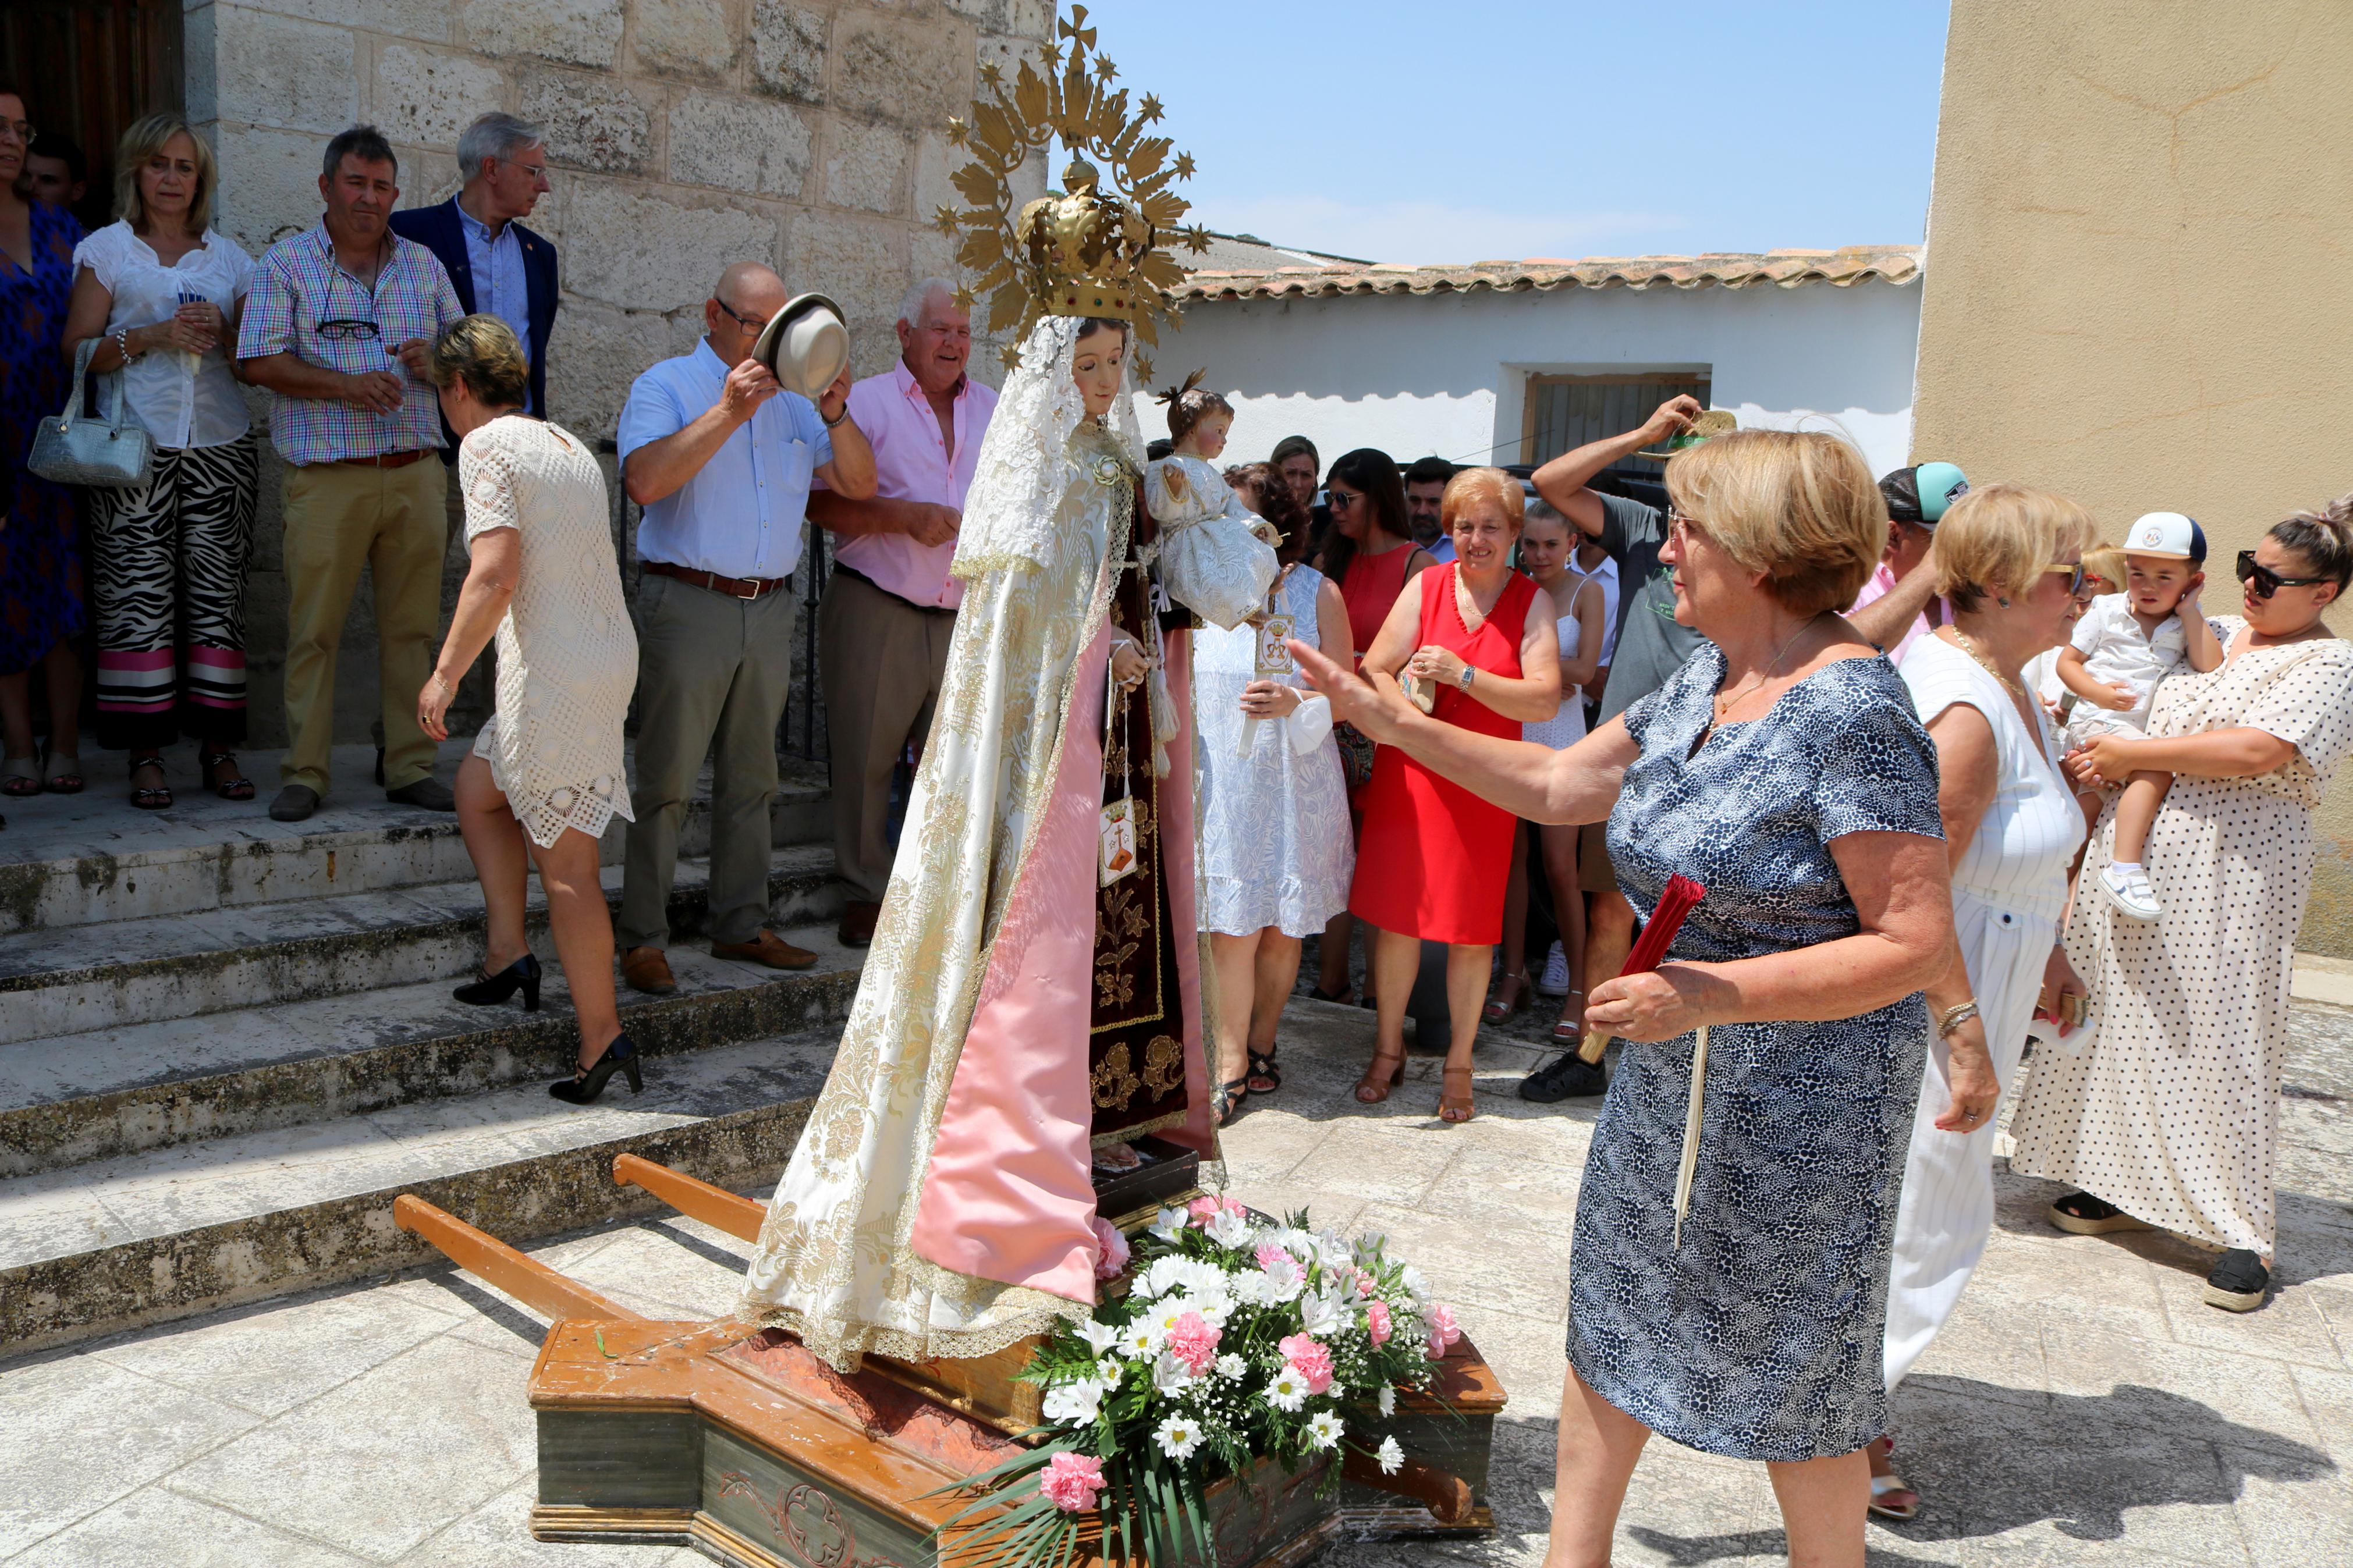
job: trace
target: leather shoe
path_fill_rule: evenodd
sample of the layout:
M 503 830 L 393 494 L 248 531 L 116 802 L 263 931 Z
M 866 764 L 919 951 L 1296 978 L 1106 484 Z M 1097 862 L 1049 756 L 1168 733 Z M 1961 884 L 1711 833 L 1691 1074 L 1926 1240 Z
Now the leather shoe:
M 319 792 L 300 784 L 289 784 L 282 788 L 269 806 L 269 815 L 274 820 L 291 822 L 308 819 L 316 809 L 321 798 Z
M 871 945 L 881 905 L 873 902 L 849 901 L 846 906 L 837 931 L 838 942 L 846 948 L 863 949 Z
M 435 812 L 454 812 L 456 808 L 454 793 L 451 787 L 427 775 L 406 785 L 385 790 L 385 796 L 389 801 Z
M 677 984 L 662 949 L 648 945 L 630 948 L 621 955 L 620 969 L 624 982 L 633 990 L 649 994 L 666 995 L 676 992 Z
M 810 969 L 818 962 L 818 955 L 788 943 L 770 931 L 763 929 L 748 942 L 730 943 L 712 941 L 712 956 L 753 963 L 775 969 L 795 971 Z

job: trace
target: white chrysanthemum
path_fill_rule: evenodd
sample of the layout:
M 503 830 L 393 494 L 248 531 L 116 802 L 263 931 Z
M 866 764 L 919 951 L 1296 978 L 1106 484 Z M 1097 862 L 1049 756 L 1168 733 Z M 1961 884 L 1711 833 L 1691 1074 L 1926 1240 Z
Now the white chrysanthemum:
M 1221 1279 L 1212 1289 L 1190 1292 L 1183 1299 L 1189 1309 L 1198 1312 L 1208 1323 L 1221 1330 L 1227 1326 L 1234 1310 L 1235 1303 Z
M 1385 1437 L 1376 1453 L 1376 1459 L 1383 1474 L 1395 1475 L 1404 1463 L 1403 1450 L 1393 1435 Z
M 1308 1434 L 1313 1447 L 1322 1449 L 1330 1449 L 1336 1446 L 1345 1429 L 1343 1421 L 1334 1413 L 1328 1410 L 1317 1413 L 1308 1423 Z
M 1229 1352 L 1218 1358 L 1214 1370 L 1219 1377 L 1227 1381 L 1238 1381 L 1245 1376 L 1248 1371 L 1247 1360 L 1239 1353 Z
M 1162 1451 L 1170 1458 L 1180 1461 L 1190 1458 L 1201 1442 L 1201 1433 L 1198 1424 L 1187 1416 L 1179 1415 L 1170 1416 L 1162 1423 L 1155 1435 Z
M 1206 1231 L 1211 1240 L 1229 1249 L 1240 1249 L 1250 1244 L 1256 1228 L 1248 1218 L 1229 1210 L 1220 1210 L 1210 1221 Z
M 1139 1318 L 1128 1325 L 1123 1331 L 1119 1345 L 1120 1353 L 1132 1360 L 1148 1359 L 1159 1352 L 1161 1336 L 1155 1323 L 1150 1318 Z
M 1401 1282 L 1417 1305 L 1428 1302 L 1430 1298 L 1428 1281 L 1419 1269 L 1409 1263 L 1401 1268 L 1400 1275 Z
M 1287 1364 L 1269 1380 L 1264 1397 L 1271 1405 L 1284 1412 L 1296 1413 L 1309 1395 L 1306 1382 L 1293 1368 Z
M 1099 1415 L 1103 1388 L 1092 1373 L 1075 1381 L 1060 1383 L 1048 1389 L 1041 1403 L 1042 1414 L 1047 1421 L 1062 1425 L 1081 1426 L 1093 1423 Z
M 1099 1356 L 1120 1342 L 1121 1330 L 1113 1325 L 1091 1319 L 1079 1326 L 1078 1331 L 1094 1353 Z
M 1385 1384 L 1379 1389 L 1377 1394 L 1377 1406 L 1381 1416 L 1388 1417 L 1394 1414 L 1396 1400 L 1396 1392 L 1394 1386 Z
M 1093 1380 L 1105 1394 L 1116 1390 L 1124 1377 L 1126 1369 L 1124 1363 L 1113 1357 L 1107 1356 L 1096 1363 L 1093 1372 Z
M 1182 1266 L 1178 1275 L 1179 1286 L 1189 1293 L 1199 1294 L 1224 1289 L 1226 1280 L 1229 1278 L 1228 1271 L 1214 1261 L 1204 1258 L 1180 1258 Z
M 1180 1255 L 1171 1254 L 1156 1259 L 1137 1276 L 1132 1288 L 1136 1299 L 1143 1300 L 1155 1300 L 1178 1288 L 1185 1277 L 1186 1266 L 1189 1260 Z
M 1187 1216 L 1185 1210 L 1163 1206 L 1158 1210 L 1154 1223 L 1149 1228 L 1150 1234 L 1167 1243 L 1174 1243 L 1187 1226 Z
M 1273 1278 L 1260 1270 L 1250 1269 L 1231 1277 L 1229 1287 L 1233 1300 L 1244 1306 L 1262 1309 L 1273 1305 L 1280 1298 L 1278 1286 Z

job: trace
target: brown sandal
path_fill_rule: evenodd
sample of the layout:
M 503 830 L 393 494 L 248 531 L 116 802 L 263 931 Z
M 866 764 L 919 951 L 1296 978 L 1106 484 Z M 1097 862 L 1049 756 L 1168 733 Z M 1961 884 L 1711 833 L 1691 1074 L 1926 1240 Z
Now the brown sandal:
M 1498 987 L 1499 996 L 1486 1003 L 1482 1009 L 1482 1021 L 1487 1024 L 1499 1025 L 1505 1022 L 1527 1006 L 1533 984 L 1525 970 L 1503 976 Z M 1501 994 L 1504 986 L 1515 987 L 1506 1000 Z
M 1442 1089 L 1437 1114 L 1441 1121 L 1451 1124 L 1460 1124 L 1471 1121 L 1475 1114 L 1472 1093 L 1470 1088 L 1474 1069 L 1470 1066 L 1459 1067 L 1447 1066 L 1441 1068 Z M 1467 1087 L 1465 1092 L 1459 1096 L 1451 1092 L 1451 1086 L 1459 1076 Z
M 1394 1056 L 1377 1047 L 1374 1061 L 1355 1087 L 1355 1097 L 1361 1104 L 1377 1104 L 1386 1100 L 1394 1086 L 1403 1080 L 1406 1064 L 1402 1045 Z M 1382 1064 L 1394 1060 L 1394 1068 L 1384 1072 Z

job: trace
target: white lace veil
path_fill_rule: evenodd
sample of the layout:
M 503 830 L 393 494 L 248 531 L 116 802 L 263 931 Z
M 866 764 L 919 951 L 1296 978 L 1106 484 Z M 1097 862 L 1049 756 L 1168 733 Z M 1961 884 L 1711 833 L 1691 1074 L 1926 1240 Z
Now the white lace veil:
M 1072 374 L 1076 344 L 1086 321 L 1080 318 L 1048 316 L 1037 322 L 1022 346 L 1018 366 L 1007 380 L 988 425 L 965 508 L 951 573 L 967 580 L 994 571 L 1042 566 L 1052 545 L 1059 513 L 1073 479 L 1071 440 L 1087 416 Z M 1142 468 L 1144 447 L 1134 406 L 1132 372 L 1124 368 L 1121 395 L 1104 423 L 1117 446 L 1135 468 Z

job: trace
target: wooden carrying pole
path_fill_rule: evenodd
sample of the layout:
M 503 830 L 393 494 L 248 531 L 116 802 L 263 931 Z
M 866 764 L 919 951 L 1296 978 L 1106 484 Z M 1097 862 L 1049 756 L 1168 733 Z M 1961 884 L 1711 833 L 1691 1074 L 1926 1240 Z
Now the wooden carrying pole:
M 637 1185 L 681 1213 L 746 1242 L 757 1242 L 766 1212 L 763 1205 L 633 1154 L 622 1153 L 614 1160 L 614 1178 L 617 1186 Z
M 396 1226 L 423 1239 L 469 1272 L 552 1320 L 639 1321 L 638 1315 L 414 1195 L 403 1194 L 396 1197 L 393 1212 Z

